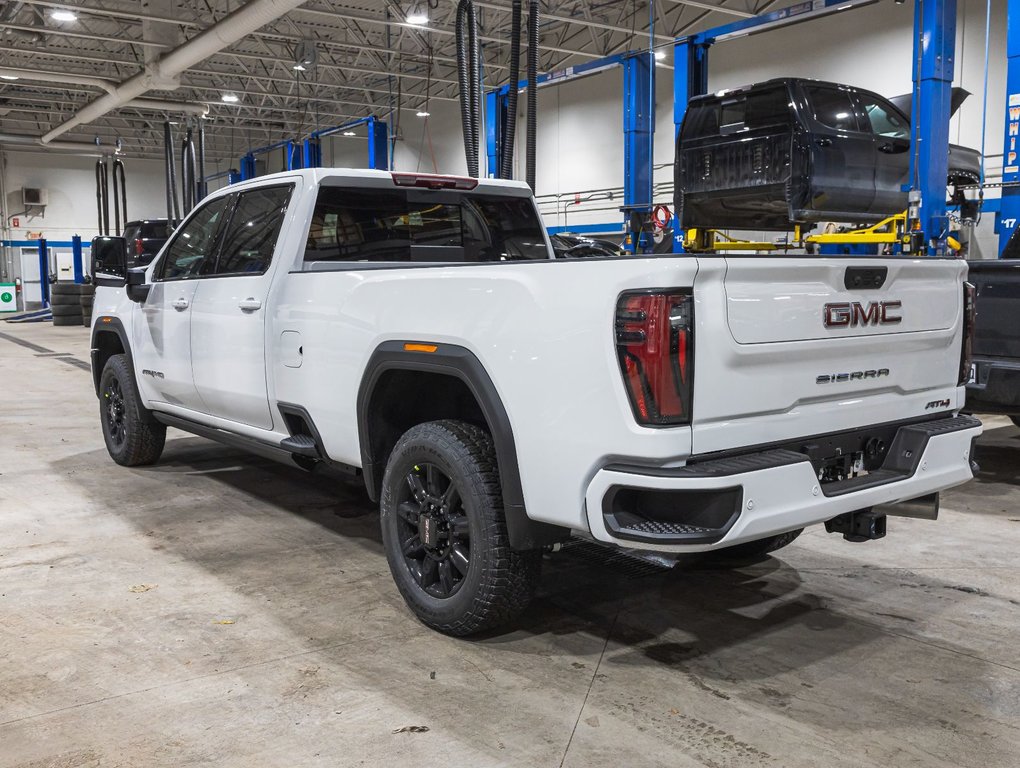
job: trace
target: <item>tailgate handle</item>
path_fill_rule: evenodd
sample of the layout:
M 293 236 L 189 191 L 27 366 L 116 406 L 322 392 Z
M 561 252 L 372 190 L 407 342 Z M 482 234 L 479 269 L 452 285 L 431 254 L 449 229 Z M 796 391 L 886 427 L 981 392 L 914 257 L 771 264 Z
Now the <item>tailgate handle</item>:
M 888 274 L 888 267 L 848 267 L 845 272 L 844 285 L 847 290 L 879 289 L 883 287 Z

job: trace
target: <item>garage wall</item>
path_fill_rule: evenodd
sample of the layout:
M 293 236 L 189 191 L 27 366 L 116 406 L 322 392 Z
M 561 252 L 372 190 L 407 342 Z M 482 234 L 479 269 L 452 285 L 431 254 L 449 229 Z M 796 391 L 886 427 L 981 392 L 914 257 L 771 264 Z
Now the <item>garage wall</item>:
M 4 208 L 8 217 L 22 212 L 22 187 L 40 187 L 49 190 L 49 203 L 43 214 L 19 215 L 21 227 L 8 230 L 11 240 L 29 239 L 29 233 L 41 233 L 49 240 L 68 240 L 77 233 L 86 241 L 98 234 L 95 177 L 95 158 L 53 153 L 4 151 L 3 156 L 6 160 L 3 169 L 7 200 Z M 166 207 L 162 164 L 157 161 L 126 158 L 125 163 L 128 198 L 128 213 L 131 219 L 165 216 Z

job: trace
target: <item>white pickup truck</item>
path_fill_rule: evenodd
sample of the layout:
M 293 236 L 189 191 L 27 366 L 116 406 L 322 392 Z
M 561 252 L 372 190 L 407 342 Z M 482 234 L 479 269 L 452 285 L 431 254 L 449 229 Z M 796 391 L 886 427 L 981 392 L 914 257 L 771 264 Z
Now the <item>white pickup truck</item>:
M 382 533 L 390 568 L 406 603 L 425 624 L 451 634 L 468 634 L 506 622 L 525 607 L 536 586 L 543 551 L 572 535 L 662 557 L 717 549 L 739 556 L 760 555 L 790 543 L 805 526 L 821 523 L 852 541 L 880 538 L 889 514 L 935 517 L 938 491 L 971 479 L 970 452 L 981 423 L 958 412 L 963 405 L 972 314 L 962 261 L 900 258 L 752 257 L 681 255 L 555 259 L 529 190 L 523 183 L 369 171 L 319 169 L 280 173 L 219 190 L 197 206 L 147 268 L 123 269 L 123 243 L 112 237 L 94 242 L 95 301 L 91 357 L 106 445 L 115 462 L 133 467 L 158 461 L 168 425 L 311 469 L 335 469 L 362 476 L 369 494 L 380 502 Z

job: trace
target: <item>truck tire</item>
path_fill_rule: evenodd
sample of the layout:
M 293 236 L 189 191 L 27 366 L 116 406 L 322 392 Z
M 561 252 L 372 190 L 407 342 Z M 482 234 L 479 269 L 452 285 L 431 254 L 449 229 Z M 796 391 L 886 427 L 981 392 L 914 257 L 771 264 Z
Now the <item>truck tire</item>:
M 165 443 L 166 427 L 155 420 L 150 412 L 142 406 L 137 389 L 131 364 L 124 354 L 116 354 L 108 359 L 103 369 L 100 381 L 100 417 L 105 443 L 111 458 L 121 466 L 138 466 L 152 464 L 159 459 Z
M 488 432 L 464 422 L 445 420 L 419 424 L 403 434 L 389 457 L 383 481 L 380 505 L 383 543 L 393 578 L 408 607 L 425 625 L 449 635 L 464 636 L 507 623 L 524 610 L 532 598 L 540 576 L 541 551 L 518 552 L 511 549 L 503 509 L 502 491 L 493 442 Z
M 54 317 L 67 316 L 76 316 L 80 317 L 82 314 L 82 307 L 77 302 L 73 305 L 56 304 L 51 305 L 50 309 Z
M 91 288 L 91 286 L 86 286 L 86 284 L 82 284 L 65 281 L 59 281 L 49 285 L 49 292 L 52 297 L 61 296 L 73 296 L 75 300 L 85 292 L 87 288 Z
M 800 536 L 804 529 L 798 529 L 792 531 L 737 545 L 712 552 L 713 558 L 723 561 L 755 561 L 790 544 Z

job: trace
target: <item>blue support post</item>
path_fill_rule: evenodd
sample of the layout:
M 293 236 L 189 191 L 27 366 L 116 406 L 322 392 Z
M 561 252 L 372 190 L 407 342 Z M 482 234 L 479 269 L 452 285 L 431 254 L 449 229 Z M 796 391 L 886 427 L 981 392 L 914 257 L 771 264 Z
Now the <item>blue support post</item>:
M 303 168 L 317 168 L 322 166 L 322 157 L 320 140 L 317 137 L 305 139 L 303 145 Z
M 256 177 L 256 165 L 255 158 L 253 153 L 249 153 L 241 158 L 240 163 L 240 176 L 242 181 L 250 180 Z
M 367 121 L 368 141 L 368 169 L 389 170 L 388 153 L 388 124 L 371 116 Z
M 230 169 L 227 173 L 228 186 L 230 185 L 238 183 L 242 180 L 240 172 L 234 169 Z
M 652 157 L 655 122 L 654 99 L 655 66 L 651 52 L 641 52 L 625 58 L 623 62 L 624 78 L 624 203 L 623 210 L 628 217 L 635 212 L 646 214 L 651 213 L 653 200 L 653 162 Z M 631 244 L 631 252 L 638 252 L 639 242 Z
M 37 247 L 38 253 L 40 281 L 40 289 L 43 308 L 49 308 L 49 263 L 47 243 L 46 239 L 39 239 Z
M 1020 183 L 1020 170 L 1018 142 L 1020 135 L 1020 0 L 1007 0 L 1007 39 L 1006 102 L 1003 153 L 1002 183 L 1006 185 Z M 996 232 L 999 238 L 998 254 L 1000 258 L 1020 218 L 1020 187 L 1004 186 L 1001 191 L 1000 207 L 996 219 Z M 987 211 L 992 201 L 988 201 L 983 208 Z
M 80 284 L 84 283 L 83 254 L 81 237 L 75 234 L 72 238 L 72 248 L 73 268 L 74 282 Z
M 486 169 L 486 175 L 490 178 L 499 178 L 499 170 L 501 150 L 503 138 L 500 130 L 502 123 L 500 116 L 504 114 L 506 107 L 506 93 L 509 89 L 505 86 L 499 89 L 487 92 L 485 96 L 485 133 L 487 164 Z
M 919 221 L 928 247 L 928 255 L 946 256 L 948 229 L 946 202 L 946 183 L 948 175 L 949 122 L 951 114 L 951 91 L 954 72 L 957 5 L 956 0 L 915 0 L 914 39 L 914 61 L 920 64 L 914 72 L 914 97 L 912 101 L 911 187 L 920 193 Z

